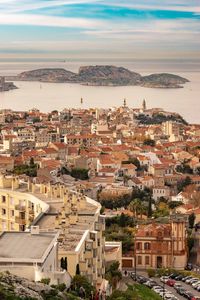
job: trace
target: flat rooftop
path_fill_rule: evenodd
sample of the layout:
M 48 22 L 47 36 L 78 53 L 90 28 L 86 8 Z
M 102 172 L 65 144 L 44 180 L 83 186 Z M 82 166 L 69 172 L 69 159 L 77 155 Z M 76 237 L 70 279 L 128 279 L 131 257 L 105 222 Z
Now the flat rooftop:
M 14 262 L 15 261 L 23 260 L 23 262 L 31 260 L 41 260 L 44 254 L 50 246 L 56 237 L 56 233 L 50 234 L 48 233 L 32 234 L 29 232 L 5 232 L 0 235 L 0 262 L 9 259 Z

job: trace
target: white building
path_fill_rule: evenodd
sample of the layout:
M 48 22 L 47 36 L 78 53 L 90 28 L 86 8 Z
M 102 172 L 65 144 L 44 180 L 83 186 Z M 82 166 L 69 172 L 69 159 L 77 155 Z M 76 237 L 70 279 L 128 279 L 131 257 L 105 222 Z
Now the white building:
M 50 233 L 44 232 L 40 234 L 38 226 L 32 226 L 30 232 L 3 232 L 0 236 L 0 271 L 8 271 L 13 274 L 26 278 L 32 281 L 41 281 L 42 278 L 50 278 L 52 284 L 65 283 L 69 288 L 71 281 L 69 274 L 65 270 L 59 271 L 57 263 L 58 263 L 58 250 L 57 241 L 59 232 Z

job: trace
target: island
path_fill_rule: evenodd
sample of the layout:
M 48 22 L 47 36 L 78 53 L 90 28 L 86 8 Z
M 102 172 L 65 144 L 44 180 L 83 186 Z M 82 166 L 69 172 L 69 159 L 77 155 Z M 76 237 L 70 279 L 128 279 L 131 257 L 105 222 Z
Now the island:
M 58 83 L 78 83 L 83 85 L 96 86 L 140 86 L 152 88 L 182 88 L 185 83 L 190 81 L 189 80 L 180 76 L 172 74 L 166 73 L 153 74 L 146 76 L 141 76 L 139 73 L 131 71 L 125 68 L 108 65 L 97 65 L 95 66 L 86 66 L 80 67 L 78 73 L 76 73 L 60 68 L 49 68 L 39 69 L 28 71 L 23 72 L 13 77 L 8 77 L 7 79 L 19 81 L 36 81 Z
M 7 82 L 5 81 L 5 77 L 1 76 L 0 77 L 0 92 L 3 92 L 15 89 L 17 89 L 17 88 L 14 84 L 13 82 Z

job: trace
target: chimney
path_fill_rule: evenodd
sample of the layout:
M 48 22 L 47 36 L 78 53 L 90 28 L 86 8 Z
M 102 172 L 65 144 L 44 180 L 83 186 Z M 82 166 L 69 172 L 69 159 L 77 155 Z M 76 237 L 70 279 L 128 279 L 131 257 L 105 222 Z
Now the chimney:
M 40 231 L 39 226 L 31 226 L 31 235 L 39 235 Z

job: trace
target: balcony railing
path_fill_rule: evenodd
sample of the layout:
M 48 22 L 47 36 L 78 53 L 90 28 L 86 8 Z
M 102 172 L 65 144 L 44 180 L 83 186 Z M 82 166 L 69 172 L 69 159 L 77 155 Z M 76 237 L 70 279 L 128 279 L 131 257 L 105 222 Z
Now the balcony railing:
M 15 205 L 15 210 L 22 211 L 26 211 L 26 206 L 18 204 L 19 205 Z
M 19 217 L 15 217 L 15 222 L 19 224 L 20 225 L 26 225 L 26 219 L 24 218 Z

